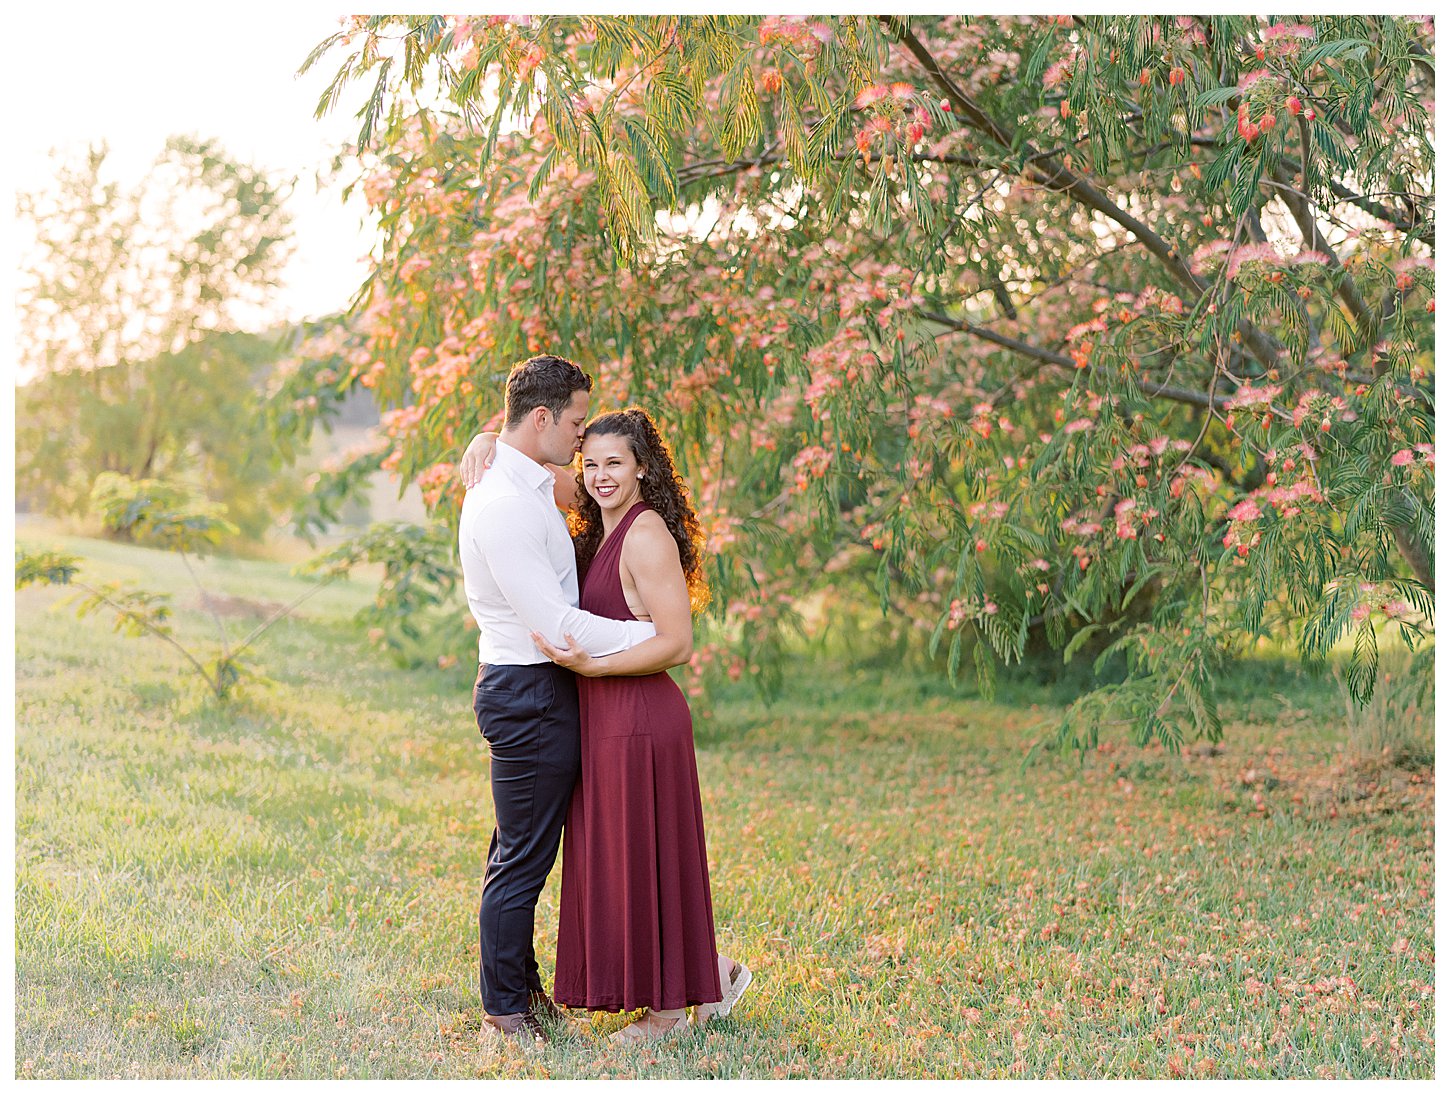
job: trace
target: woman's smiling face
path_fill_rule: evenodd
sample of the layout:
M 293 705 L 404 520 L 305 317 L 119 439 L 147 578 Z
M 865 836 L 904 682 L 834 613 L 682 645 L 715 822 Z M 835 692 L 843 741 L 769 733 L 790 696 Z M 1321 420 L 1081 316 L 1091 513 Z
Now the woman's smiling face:
M 603 512 L 626 510 L 640 499 L 643 469 L 634 456 L 629 440 L 624 436 L 612 434 L 593 434 L 585 438 L 582 449 L 582 468 L 585 491 L 597 502 Z

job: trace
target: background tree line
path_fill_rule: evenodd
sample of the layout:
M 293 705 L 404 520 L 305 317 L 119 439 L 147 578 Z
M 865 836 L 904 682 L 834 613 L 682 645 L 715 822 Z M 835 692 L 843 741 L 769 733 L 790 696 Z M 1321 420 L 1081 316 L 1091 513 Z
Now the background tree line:
M 265 388 L 288 332 L 246 330 L 256 308 L 266 302 L 287 257 L 289 232 L 285 189 L 209 142 L 173 137 L 141 183 L 128 188 L 109 178 L 103 146 L 71 160 L 58 160 L 54 185 L 18 197 L 18 210 L 33 239 L 20 290 L 19 366 L 29 380 L 17 389 L 17 494 L 30 506 L 58 516 L 87 513 L 96 476 L 109 472 L 136 480 L 183 480 L 214 501 L 224 502 L 239 540 L 257 540 L 294 499 L 297 485 L 287 469 L 291 451 L 278 446 L 265 424 Z

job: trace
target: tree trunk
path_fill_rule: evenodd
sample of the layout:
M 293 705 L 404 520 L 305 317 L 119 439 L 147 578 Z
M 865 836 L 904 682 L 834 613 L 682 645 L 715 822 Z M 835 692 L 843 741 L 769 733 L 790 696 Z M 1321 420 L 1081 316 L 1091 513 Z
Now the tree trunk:
M 1394 530 L 1395 539 L 1402 556 L 1409 565 L 1416 579 L 1433 594 L 1435 589 L 1434 559 L 1433 554 L 1411 526 L 1405 525 L 1395 525 Z

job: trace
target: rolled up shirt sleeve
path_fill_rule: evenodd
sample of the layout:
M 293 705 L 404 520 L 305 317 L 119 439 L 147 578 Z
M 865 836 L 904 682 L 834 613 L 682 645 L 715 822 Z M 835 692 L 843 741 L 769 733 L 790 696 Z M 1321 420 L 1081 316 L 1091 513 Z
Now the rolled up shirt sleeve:
M 569 604 L 562 591 L 558 575 L 550 565 L 540 516 L 511 503 L 512 499 L 500 498 L 481 510 L 472 530 L 497 587 L 522 622 L 557 646 L 563 646 L 566 632 L 592 656 L 600 657 L 634 646 L 657 634 L 652 622 L 612 619 L 591 614 Z

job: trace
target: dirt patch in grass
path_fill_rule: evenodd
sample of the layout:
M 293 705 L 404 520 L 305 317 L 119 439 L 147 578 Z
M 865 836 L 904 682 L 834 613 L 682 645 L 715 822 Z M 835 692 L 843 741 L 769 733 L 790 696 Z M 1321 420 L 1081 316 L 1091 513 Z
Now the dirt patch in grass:
M 264 619 L 283 609 L 284 605 L 277 602 L 253 600 L 243 597 L 217 593 L 207 593 L 198 597 L 195 602 L 195 606 L 202 611 L 212 613 L 220 617 Z

